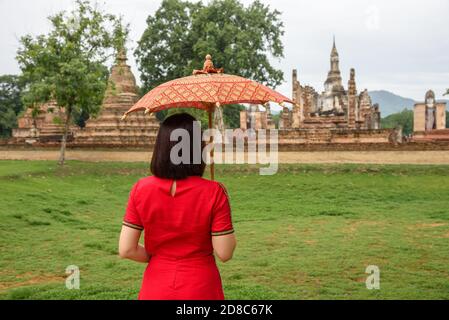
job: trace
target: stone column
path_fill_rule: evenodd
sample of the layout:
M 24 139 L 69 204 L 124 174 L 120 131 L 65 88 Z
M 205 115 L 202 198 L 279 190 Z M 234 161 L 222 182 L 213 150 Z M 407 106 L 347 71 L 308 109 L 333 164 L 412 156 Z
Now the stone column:
M 357 93 L 355 77 L 355 69 L 352 68 L 350 71 L 350 79 L 348 82 L 348 108 L 346 116 L 347 116 L 348 126 L 351 129 L 355 129 L 357 102 L 358 104 L 357 97 Z
M 436 103 L 436 128 L 437 130 L 446 129 L 446 103 Z
M 247 128 L 247 111 L 246 109 L 241 111 L 240 112 L 240 127 L 242 130 L 246 130 Z
M 414 107 L 414 132 L 425 131 L 426 107 L 424 103 L 416 103 Z

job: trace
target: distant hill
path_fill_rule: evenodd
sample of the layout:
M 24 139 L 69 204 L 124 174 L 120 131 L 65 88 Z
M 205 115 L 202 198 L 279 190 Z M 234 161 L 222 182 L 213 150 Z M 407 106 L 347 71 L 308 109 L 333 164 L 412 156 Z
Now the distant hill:
M 382 118 L 392 114 L 400 112 L 405 109 L 413 110 L 415 102 L 413 99 L 402 97 L 391 92 L 383 90 L 377 91 L 370 91 L 369 94 L 371 98 L 373 103 L 378 103 L 380 107 Z M 449 105 L 449 100 L 437 100 L 445 102 Z
M 383 90 L 378 91 L 370 91 L 369 94 L 371 98 L 373 103 L 379 104 L 382 118 L 391 114 L 401 112 L 404 108 L 412 110 L 414 106 L 415 102 L 413 99 L 402 97 L 393 93 Z

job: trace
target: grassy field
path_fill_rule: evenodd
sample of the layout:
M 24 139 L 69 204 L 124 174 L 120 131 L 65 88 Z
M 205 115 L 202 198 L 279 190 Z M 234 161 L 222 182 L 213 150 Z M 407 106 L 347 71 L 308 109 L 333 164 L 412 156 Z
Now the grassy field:
M 239 243 L 233 261 L 219 265 L 224 283 L 225 295 L 230 299 L 449 299 L 449 166 L 349 165 L 282 165 L 276 176 L 259 176 L 255 166 L 218 166 L 217 178 L 227 185 L 230 194 L 234 223 Z M 117 242 L 129 190 L 135 181 L 149 172 L 146 163 L 92 163 L 70 162 L 62 169 L 53 162 L 39 161 L 0 161 L 0 299 L 136 299 L 144 266 L 117 258 Z M 81 273 L 81 290 L 65 289 L 65 270 L 68 265 L 78 265 Z M 380 267 L 380 290 L 367 290 L 365 269 L 369 264 Z

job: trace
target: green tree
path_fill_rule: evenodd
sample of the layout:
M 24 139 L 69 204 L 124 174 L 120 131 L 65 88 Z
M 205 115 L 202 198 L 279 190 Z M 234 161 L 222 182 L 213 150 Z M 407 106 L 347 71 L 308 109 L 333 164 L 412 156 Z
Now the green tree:
M 96 6 L 92 6 L 89 1 L 77 0 L 75 9 L 71 13 L 62 12 L 50 17 L 51 30 L 48 34 L 35 37 L 28 35 L 21 38 L 17 57 L 24 79 L 27 84 L 23 96 L 23 101 L 25 105 L 35 108 L 40 104 L 54 100 L 64 112 L 65 116 L 63 120 L 64 126 L 59 163 L 64 165 L 66 145 L 69 127 L 76 116 L 96 113 L 100 108 L 107 85 L 108 73 L 106 64 L 119 48 L 123 48 L 129 26 L 123 26 L 121 19 L 104 12 Z
M 413 111 L 406 109 L 404 109 L 404 110 L 398 113 L 392 114 L 382 119 L 381 120 L 381 124 L 382 128 L 395 128 L 399 126 L 402 127 L 402 131 L 404 135 L 408 135 L 412 133 L 413 131 Z
M 449 128 L 449 111 L 446 111 L 446 128 Z
M 2 75 L 0 78 L 0 137 L 9 137 L 13 128 L 17 127 L 17 116 L 23 109 L 23 104 L 21 100 L 21 94 L 23 87 L 23 85 L 19 77 L 15 75 Z
M 283 73 L 272 66 L 268 57 L 283 58 L 283 46 L 280 38 L 284 34 L 280 13 L 256 0 L 246 7 L 237 0 L 214 0 L 207 4 L 178 0 L 164 0 L 154 15 L 150 15 L 147 19 L 147 27 L 138 43 L 135 53 L 141 75 L 143 86 L 142 90 L 146 92 L 164 82 L 192 74 L 193 69 L 200 69 L 203 65 L 206 54 L 211 54 L 216 67 L 223 67 L 226 73 L 240 75 L 263 83 L 272 87 L 278 86 L 283 80 Z M 224 120 L 227 126 L 234 126 L 239 108 L 234 107 L 229 109 L 224 108 Z M 160 119 L 164 118 L 167 112 L 157 115 Z
M 228 129 L 229 128 L 240 128 L 240 111 L 244 109 L 244 105 L 235 104 L 233 105 L 227 105 L 223 107 L 223 119 Z M 200 109 L 192 108 L 172 108 L 163 113 L 165 117 L 169 116 L 173 114 L 185 112 L 190 114 L 195 117 L 199 121 L 201 121 L 201 125 L 202 129 L 208 129 L 208 114 Z M 159 112 L 159 116 L 161 115 Z
M 192 28 L 192 16 L 203 6 L 199 3 L 196 4 L 184 1 L 176 0 L 164 0 L 159 8 L 154 15 L 147 16 L 147 27 L 142 35 L 135 52 L 136 59 L 141 73 L 140 77 L 142 81 L 142 90 L 146 92 L 164 82 L 177 78 L 191 74 L 192 70 L 187 71 L 187 67 L 193 55 L 193 44 L 188 41 L 189 35 Z
M 240 111 L 245 109 L 243 105 L 236 104 L 234 105 L 228 105 L 223 108 L 223 118 L 228 128 L 240 128 Z
M 446 128 L 449 128 L 449 111 L 446 111 Z M 449 95 L 449 90 L 448 88 L 445 94 L 444 93 L 445 97 L 447 95 Z
M 280 113 L 277 113 L 272 115 L 272 119 L 274 123 L 276 128 L 279 128 Z

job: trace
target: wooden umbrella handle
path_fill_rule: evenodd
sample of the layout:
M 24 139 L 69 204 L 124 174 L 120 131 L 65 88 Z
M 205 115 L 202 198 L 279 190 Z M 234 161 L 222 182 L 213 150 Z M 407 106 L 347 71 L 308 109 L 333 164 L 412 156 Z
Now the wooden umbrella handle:
M 214 135 L 211 135 L 209 143 L 213 145 L 212 146 L 210 150 L 210 162 L 211 160 L 210 167 L 210 173 L 211 179 L 213 182 L 214 178 L 214 159 L 213 161 L 214 155 Z M 209 129 L 212 129 L 213 127 L 213 123 L 212 119 L 213 119 L 212 115 L 213 115 L 214 110 L 211 106 L 208 111 L 208 123 Z

